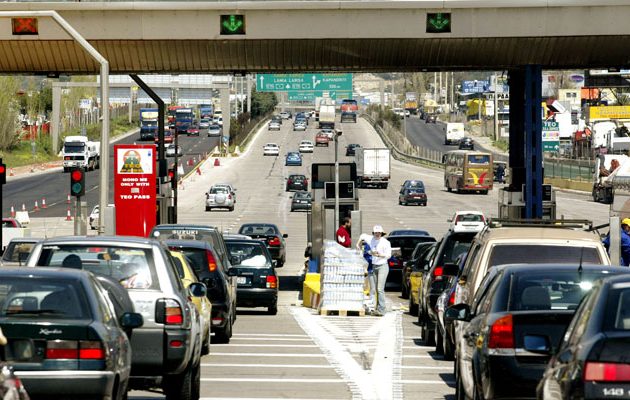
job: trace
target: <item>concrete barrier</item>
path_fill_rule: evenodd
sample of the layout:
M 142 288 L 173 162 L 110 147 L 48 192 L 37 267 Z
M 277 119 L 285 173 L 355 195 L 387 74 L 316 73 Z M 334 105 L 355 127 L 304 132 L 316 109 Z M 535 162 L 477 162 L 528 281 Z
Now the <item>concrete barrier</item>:
M 593 183 L 588 181 L 578 181 L 566 179 L 556 178 L 545 178 L 544 182 L 547 184 L 551 184 L 554 188 L 562 189 L 566 189 L 586 192 L 588 193 L 592 192 Z

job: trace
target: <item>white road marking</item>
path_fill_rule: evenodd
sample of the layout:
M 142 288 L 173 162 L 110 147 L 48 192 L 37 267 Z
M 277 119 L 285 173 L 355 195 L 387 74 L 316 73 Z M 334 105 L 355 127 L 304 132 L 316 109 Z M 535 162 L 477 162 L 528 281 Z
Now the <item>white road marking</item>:
M 273 337 L 258 338 L 235 337 L 234 337 L 234 335 L 231 340 L 237 340 L 258 341 L 288 341 L 286 342 L 295 341 L 304 341 L 311 342 L 313 341 L 309 338 L 271 338 Z
M 263 397 L 257 398 L 247 398 L 225 397 L 201 397 L 200 400 L 324 400 L 326 399 L 311 398 L 307 399 L 299 398 L 277 398 Z
M 239 367 L 248 368 L 288 368 L 293 369 L 291 368 L 320 369 L 332 369 L 332 366 L 328 365 L 299 364 L 265 364 L 253 363 L 249 364 L 245 363 L 201 363 L 200 365 L 203 367 L 234 367 L 241 368 Z
M 345 381 L 340 378 L 328 378 L 324 379 L 318 378 L 254 378 L 201 378 L 200 380 L 203 382 L 245 382 L 268 383 L 342 383 Z
M 240 337 L 245 336 L 250 337 L 248 336 L 255 337 L 296 337 L 309 338 L 309 335 L 303 334 L 276 334 L 254 333 L 235 333 L 234 332 L 233 337 Z
M 249 357 L 294 357 L 317 358 L 324 358 L 325 356 L 324 354 L 310 353 L 240 353 L 218 352 L 211 352 L 210 355 L 215 356 L 226 356 Z M 211 347 L 215 347 L 212 344 Z
M 272 348 L 317 348 L 318 346 L 311 344 L 252 344 L 244 344 L 232 343 L 230 344 L 214 344 L 210 345 L 214 348 L 219 347 L 228 347 L 232 348 L 237 347 L 252 347 L 263 348 L 267 347 Z
M 452 371 L 454 367 L 450 366 L 443 367 L 435 366 L 403 366 L 400 368 L 405 369 L 409 369 L 428 370 L 447 370 Z
M 404 355 L 401 357 L 406 358 L 412 358 L 429 359 L 433 359 L 433 357 L 429 355 Z M 444 361 L 441 359 L 435 359 L 438 361 Z
M 443 384 L 450 385 L 454 385 L 455 383 L 456 382 L 452 381 L 432 380 L 401 380 L 400 383 L 405 384 L 438 384 L 445 385 Z

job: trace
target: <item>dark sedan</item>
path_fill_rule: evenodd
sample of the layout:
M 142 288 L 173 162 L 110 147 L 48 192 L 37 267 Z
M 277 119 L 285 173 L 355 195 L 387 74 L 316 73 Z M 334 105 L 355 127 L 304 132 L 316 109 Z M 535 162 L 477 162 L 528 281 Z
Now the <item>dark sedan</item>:
M 403 277 L 403 268 L 406 262 L 410 260 L 414 251 L 419 243 L 433 242 L 437 241 L 433 237 L 424 235 L 399 235 L 388 238 L 394 254 L 388 261 L 389 267 L 389 272 L 387 278 L 387 282 L 394 282 L 397 284 L 401 284 Z
M 630 363 L 628 359 L 630 352 L 630 276 L 626 274 L 628 268 L 620 268 L 624 275 L 607 278 L 594 284 L 592 290 L 582 302 L 578 308 L 571 323 L 568 327 L 559 346 L 542 344 L 538 351 L 548 354 L 553 351 L 552 357 L 537 388 L 538 398 L 554 400 L 567 399 L 630 399 Z
M 9 342 L 4 350 L 4 360 L 10 362 L 29 393 L 35 397 L 62 398 L 76 397 L 121 399 L 126 396 L 131 366 L 131 346 L 124 329 L 133 329 L 142 326 L 143 320 L 140 314 L 126 313 L 118 320 L 114 309 L 103 297 L 104 289 L 91 273 L 83 270 L 39 268 L 9 268 L 0 270 L 2 289 L 0 296 L 0 325 Z
M 299 191 L 294 193 L 292 197 L 291 208 L 291 212 L 298 210 L 303 210 L 307 211 L 311 209 L 312 206 L 311 193 L 306 191 Z
M 269 314 L 273 315 L 277 314 L 277 304 L 278 298 L 279 280 L 275 270 L 275 262 L 272 258 L 264 243 L 257 240 L 226 240 L 226 244 L 232 258 L 236 260 L 232 268 L 234 270 L 237 281 L 237 307 L 266 307 Z
M 302 155 L 298 152 L 288 152 L 286 156 L 285 162 L 285 166 L 302 166 Z
M 461 150 L 473 150 L 475 149 L 474 142 L 471 137 L 464 137 L 459 141 L 458 148 Z
M 361 147 L 360 145 L 355 143 L 356 144 L 348 144 L 346 148 L 346 156 L 354 156 L 356 153 L 356 149 Z
M 458 344 L 457 363 L 457 395 L 485 399 L 504 398 L 535 398 L 536 387 L 550 358 L 549 350 L 558 347 L 580 302 L 592 287 L 595 281 L 611 274 L 626 272 L 622 269 L 608 266 L 576 265 L 528 265 L 500 266 L 492 268 L 481 283 L 471 306 L 463 303 L 452 306 L 445 312 L 445 318 L 468 322 L 462 325 L 464 339 Z M 605 310 L 595 313 L 593 308 L 588 307 L 590 319 L 605 315 Z M 619 355 L 620 349 L 616 348 L 614 352 Z M 562 374 L 563 382 L 568 375 Z M 600 347 L 596 352 L 601 355 Z
M 306 176 L 301 174 L 291 174 L 287 179 L 285 190 L 288 191 L 304 191 L 308 190 L 308 180 Z
M 277 226 L 273 224 L 263 223 L 251 223 L 249 224 L 245 224 L 240 227 L 238 233 L 264 242 L 267 248 L 271 254 L 273 259 L 277 261 L 277 267 L 281 267 L 285 264 L 286 258 L 286 246 L 285 239 L 289 236 L 286 234 L 282 234 Z
M 398 204 L 405 206 L 415 204 L 415 205 L 426 206 L 428 202 L 427 195 L 424 189 L 416 188 L 402 188 L 399 193 Z
M 432 114 L 427 114 L 424 119 L 425 119 L 425 123 L 433 123 L 435 124 L 437 119 L 436 115 Z

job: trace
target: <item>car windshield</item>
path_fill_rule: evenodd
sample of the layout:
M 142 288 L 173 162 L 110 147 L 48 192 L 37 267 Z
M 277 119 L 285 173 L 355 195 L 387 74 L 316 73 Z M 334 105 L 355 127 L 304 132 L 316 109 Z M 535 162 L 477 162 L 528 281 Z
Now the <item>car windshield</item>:
M 477 214 L 461 214 L 457 216 L 456 221 L 457 222 L 485 222 L 485 217 L 484 219 L 483 215 Z
M 424 188 L 420 188 L 422 189 L 408 189 L 406 190 L 407 194 L 420 194 L 425 193 Z
M 36 266 L 73 268 L 86 270 L 96 274 L 109 276 L 117 280 L 124 287 L 128 289 L 158 289 L 159 286 L 150 250 L 144 249 L 119 247 L 103 245 L 73 245 L 44 245 Z
M 239 266 L 246 267 L 265 267 L 267 268 L 272 266 L 272 262 L 271 257 L 263 244 L 259 242 L 257 243 L 233 242 L 228 241 L 226 244 L 231 256 L 237 256 L 241 259 Z
M 216 194 L 221 193 L 226 194 L 229 192 L 227 188 L 225 187 L 212 187 L 210 191 L 211 194 Z
M 392 236 L 407 235 L 420 235 L 429 236 L 429 234 L 427 231 L 419 230 L 395 230 L 391 232 L 390 232 L 389 236 L 392 237 Z
M 252 235 L 274 235 L 279 234 L 278 228 L 273 225 L 267 224 L 247 224 L 249 225 L 244 225 L 240 228 L 238 233 L 251 236 Z
M 398 237 L 394 236 L 389 238 L 390 243 L 392 248 L 400 248 L 403 259 L 409 259 L 411 256 L 418 243 L 427 242 L 433 242 L 434 239 L 428 236 L 410 237 Z
M 27 277 L 3 277 L 0 287 L 0 322 L 15 318 L 52 319 L 75 319 L 86 320 L 91 319 L 90 309 L 82 285 L 74 279 Z
M 602 263 L 598 251 L 595 247 L 590 247 L 568 246 L 564 244 L 498 244 L 492 247 L 489 259 L 489 266 L 494 266 L 506 264 L 519 263 L 533 264 L 536 263 L 574 263 L 593 264 L 598 265 Z
M 294 198 L 297 199 L 309 199 L 310 197 L 310 193 L 308 192 L 297 192 L 294 194 Z
M 303 175 L 292 175 L 288 178 L 291 179 L 293 181 L 300 181 L 305 180 L 305 176 Z
M 83 153 L 85 148 L 85 144 L 83 143 L 68 143 L 64 144 L 64 152 L 67 153 Z
M 13 242 L 8 245 L 2 258 L 4 261 L 15 262 L 26 261 L 26 258 L 30 253 L 35 244 L 34 242 Z
M 538 273 L 529 273 L 513 276 L 510 292 L 510 298 L 507 311 L 550 310 L 575 310 L 582 299 L 592 287 L 594 281 L 609 275 L 603 272 L 585 271 L 580 273 L 576 271 L 542 271 Z
M 290 159 L 298 159 L 301 157 L 297 154 L 295 153 L 291 153 L 286 156 Z

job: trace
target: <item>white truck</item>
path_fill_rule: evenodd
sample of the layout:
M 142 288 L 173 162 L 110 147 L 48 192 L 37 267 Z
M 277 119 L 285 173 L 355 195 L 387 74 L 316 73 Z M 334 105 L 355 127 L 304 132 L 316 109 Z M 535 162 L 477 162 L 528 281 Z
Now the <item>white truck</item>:
M 456 144 L 460 142 L 465 136 L 465 132 L 464 123 L 456 123 L 448 122 L 443 125 L 444 137 L 444 141 L 445 145 Z
M 362 148 L 360 147 L 355 149 L 355 160 L 357 171 L 357 186 L 361 188 L 371 185 L 386 189 L 390 178 L 390 150 L 386 148 Z
M 319 129 L 334 129 L 335 125 L 335 113 L 336 109 L 335 105 L 321 104 L 319 110 Z
M 81 168 L 86 171 L 98 169 L 100 165 L 100 143 L 98 142 L 91 141 L 85 136 L 67 136 L 64 141 L 62 153 L 63 161 L 63 166 L 64 172 L 67 172 L 74 168 Z
M 630 157 L 625 155 L 607 154 L 596 157 L 595 161 L 595 165 L 593 169 L 593 186 L 592 193 L 593 201 L 608 204 L 612 204 L 614 197 L 614 190 L 613 179 L 619 173 L 618 169 L 629 161 Z M 611 168 L 613 161 L 616 161 L 617 167 L 616 169 Z

